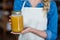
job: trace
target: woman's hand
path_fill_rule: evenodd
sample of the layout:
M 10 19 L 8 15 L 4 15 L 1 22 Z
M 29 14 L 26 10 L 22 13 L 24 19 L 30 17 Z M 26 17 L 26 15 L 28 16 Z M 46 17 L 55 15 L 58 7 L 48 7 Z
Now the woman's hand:
M 13 34 L 24 34 L 30 32 L 31 32 L 32 28 L 28 27 L 24 28 L 24 30 L 22 32 L 18 33 L 10 32 Z

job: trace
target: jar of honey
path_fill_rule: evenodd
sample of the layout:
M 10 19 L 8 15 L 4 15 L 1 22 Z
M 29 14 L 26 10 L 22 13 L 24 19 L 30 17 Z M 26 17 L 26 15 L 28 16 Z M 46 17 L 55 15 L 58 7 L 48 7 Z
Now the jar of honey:
M 20 33 L 23 29 L 24 28 L 23 25 L 23 15 L 19 12 L 12 12 L 11 19 L 11 26 L 12 32 L 16 33 Z

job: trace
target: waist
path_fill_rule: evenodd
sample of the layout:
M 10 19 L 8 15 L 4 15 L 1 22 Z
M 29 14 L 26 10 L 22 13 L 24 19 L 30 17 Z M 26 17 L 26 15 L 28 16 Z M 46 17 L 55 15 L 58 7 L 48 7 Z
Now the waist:
M 45 39 L 35 34 L 31 33 L 26 33 L 23 35 L 22 36 L 20 40 L 22 39 L 23 40 L 45 40 Z

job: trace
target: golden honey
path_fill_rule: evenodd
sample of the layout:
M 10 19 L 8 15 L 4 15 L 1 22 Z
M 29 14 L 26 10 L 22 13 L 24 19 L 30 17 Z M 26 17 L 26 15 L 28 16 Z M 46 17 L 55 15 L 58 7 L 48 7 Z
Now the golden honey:
M 23 30 L 23 16 L 21 15 L 16 15 L 14 16 L 15 15 L 11 16 L 11 24 L 12 22 L 11 26 L 12 32 L 19 33 Z

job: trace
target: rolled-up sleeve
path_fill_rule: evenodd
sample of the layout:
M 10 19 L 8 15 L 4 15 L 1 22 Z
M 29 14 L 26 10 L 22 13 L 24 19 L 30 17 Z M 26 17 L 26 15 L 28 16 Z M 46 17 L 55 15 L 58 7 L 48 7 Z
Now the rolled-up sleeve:
M 23 3 L 24 3 L 24 0 L 14 0 L 13 11 L 21 11 Z
M 58 14 L 56 4 L 53 0 L 50 4 L 50 10 L 47 15 L 48 19 L 47 30 L 46 29 L 47 36 L 46 40 L 56 40 L 57 36 L 57 32 L 58 24 Z

